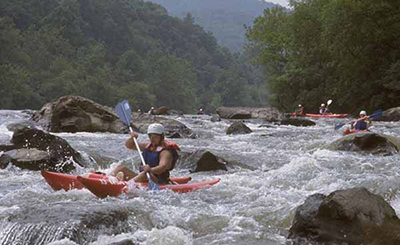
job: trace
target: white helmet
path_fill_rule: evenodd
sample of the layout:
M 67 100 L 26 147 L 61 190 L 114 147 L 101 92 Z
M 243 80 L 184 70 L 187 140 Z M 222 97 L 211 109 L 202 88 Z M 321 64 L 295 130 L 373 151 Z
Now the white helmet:
M 154 109 L 154 107 L 151 107 L 151 109 Z
M 362 110 L 359 115 L 367 115 L 366 111 L 364 110 Z
M 155 134 L 164 135 L 165 131 L 165 129 L 163 125 L 158 123 L 152 123 L 154 124 L 150 124 L 147 131 L 147 134 Z
M 298 107 L 301 107 L 301 104 L 299 104 Z
M 323 103 L 320 105 L 323 107 L 326 105 Z

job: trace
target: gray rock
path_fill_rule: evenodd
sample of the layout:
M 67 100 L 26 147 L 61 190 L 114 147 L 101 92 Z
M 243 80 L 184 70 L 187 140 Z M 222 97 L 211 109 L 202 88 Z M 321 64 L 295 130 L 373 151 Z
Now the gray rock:
M 379 154 L 390 155 L 397 154 L 400 149 L 400 144 L 399 140 L 391 136 L 380 134 L 368 132 L 360 132 L 347 135 L 330 144 L 327 148 L 332 150 L 353 151 L 360 151 L 369 152 L 373 154 Z
M 288 119 L 283 119 L 280 123 L 281 125 L 285 125 L 302 126 L 315 126 L 316 124 L 315 122 L 308 119 L 300 118 L 286 118 Z
M 374 121 L 400 121 L 400 107 L 397 107 L 393 108 L 386 110 L 382 113 L 382 117 L 376 118 L 374 118 Z
M 252 130 L 246 126 L 243 122 L 234 122 L 233 124 L 229 126 L 226 132 L 226 134 L 248 134 L 252 132 Z
M 67 141 L 57 136 L 45 132 L 38 129 L 24 128 L 16 131 L 13 135 L 11 142 L 16 150 L 9 151 L 4 153 L 10 156 L 14 159 L 11 162 L 21 168 L 35 170 L 56 170 L 60 172 L 68 172 L 75 169 L 71 160 L 82 166 L 85 166 L 85 162 L 80 153 L 71 147 Z
M 2 154 L 0 157 L 0 169 L 4 169 L 8 167 L 7 166 L 11 163 L 11 158 L 10 156 L 6 154 Z
M 17 123 L 8 124 L 7 127 L 8 130 L 14 132 L 21 129 L 26 128 L 31 128 L 35 129 L 37 128 L 35 122 L 27 120 L 26 121 L 22 121 Z
M 66 96 L 59 98 L 56 102 L 48 103 L 39 111 L 35 112 L 31 119 L 46 130 L 50 132 L 100 132 L 123 133 L 128 133 L 129 131 L 128 127 L 123 124 L 116 114 L 113 109 L 105 106 L 102 106 L 88 99 L 78 96 Z
M 304 244 L 303 239 L 321 244 L 347 244 L 351 245 L 368 244 L 384 245 L 385 244 L 400 244 L 400 221 L 396 214 L 395 210 L 380 196 L 373 194 L 364 188 L 352 188 L 354 189 L 340 190 L 336 191 L 327 196 L 320 194 L 315 194 L 307 198 L 304 204 L 298 207 L 290 230 L 288 238 L 294 240 L 296 244 Z
M 192 153 L 188 153 L 180 152 L 180 158 L 177 163 L 177 167 L 185 169 L 189 169 L 190 172 L 212 171 L 217 170 L 227 170 L 226 164 L 222 159 L 217 157 L 210 152 L 205 150 L 199 149 Z
M 285 117 L 283 113 L 280 112 L 277 108 L 271 107 L 260 108 L 246 107 L 221 107 L 217 108 L 217 113 L 221 118 L 228 119 L 246 119 L 255 118 L 264 119 L 271 122 L 278 121 L 282 120 Z
M 176 120 L 160 116 L 151 115 L 146 113 L 140 114 L 134 113 L 133 116 L 132 121 L 136 128 L 138 132 L 146 134 L 149 125 L 153 123 L 160 123 L 165 127 L 166 131 L 166 136 L 169 138 L 173 137 L 176 138 L 180 137 L 181 138 L 196 138 L 195 133 L 185 125 Z

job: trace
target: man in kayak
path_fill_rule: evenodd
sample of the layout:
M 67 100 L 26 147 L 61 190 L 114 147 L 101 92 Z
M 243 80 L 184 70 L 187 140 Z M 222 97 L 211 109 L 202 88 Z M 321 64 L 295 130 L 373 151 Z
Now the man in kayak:
M 294 113 L 292 113 L 293 118 L 294 117 L 299 116 L 305 116 L 304 109 L 304 107 L 300 104 L 299 104 L 297 109 L 296 109 Z
M 322 114 L 326 114 L 328 111 L 324 103 L 323 102 L 319 108 L 319 113 Z
M 136 182 L 147 182 L 148 180 L 146 175 L 147 171 L 150 175 L 153 181 L 159 184 L 166 184 L 170 183 L 170 171 L 173 169 L 178 158 L 177 150 L 180 150 L 178 145 L 174 142 L 165 140 L 165 130 L 164 126 L 158 123 L 154 123 L 149 126 L 147 132 L 150 142 L 141 142 L 139 145 L 141 151 L 146 165 L 141 166 L 139 174 L 137 174 L 121 164 L 118 164 L 116 168 L 112 170 L 111 175 L 115 176 L 120 180 L 128 181 L 132 179 Z M 138 133 L 134 132 L 131 132 L 131 136 L 125 143 L 125 145 L 128 149 L 137 150 L 134 141 L 132 137 L 138 138 Z
M 197 115 L 203 115 L 204 113 L 203 114 L 203 109 L 200 108 L 197 113 Z
M 148 111 L 148 114 L 153 115 L 157 114 L 155 112 L 155 111 L 154 107 L 150 107 L 152 108 Z
M 356 120 L 351 122 L 351 129 L 360 130 L 368 130 L 372 122 L 371 121 L 365 110 L 362 110 L 359 115 L 359 119 Z

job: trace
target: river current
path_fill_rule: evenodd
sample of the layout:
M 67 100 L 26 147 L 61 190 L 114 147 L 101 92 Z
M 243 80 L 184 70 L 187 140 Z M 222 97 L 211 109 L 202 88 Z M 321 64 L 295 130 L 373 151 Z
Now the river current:
M 370 191 L 383 197 L 400 215 L 400 155 L 387 156 L 356 152 L 333 151 L 325 149 L 327 145 L 341 137 L 341 130 L 334 131 L 334 124 L 348 121 L 350 119 L 314 119 L 316 126 L 309 127 L 279 126 L 260 120 L 245 120 L 245 124 L 252 129 L 254 133 L 243 135 L 226 135 L 226 130 L 232 121 L 211 122 L 210 116 L 185 115 L 170 117 L 183 123 L 198 135 L 198 139 L 174 139 L 184 151 L 207 150 L 228 160 L 234 160 L 253 166 L 256 170 L 237 167 L 224 171 L 190 173 L 184 169 L 172 170 L 172 176 L 192 176 L 192 182 L 221 178 L 220 183 L 194 192 L 181 194 L 169 191 L 149 192 L 141 190 L 132 195 L 115 198 L 98 199 L 87 190 L 53 191 L 38 172 L 23 170 L 12 166 L 0 171 L 0 244 L 50 244 L 54 245 L 93 244 L 160 244 L 164 245 L 191 244 L 195 245 L 212 244 L 284 245 L 290 243 L 286 238 L 297 207 L 303 203 L 308 196 L 316 193 L 329 194 L 336 190 L 357 187 L 365 187 Z M 77 150 L 88 155 L 94 152 L 117 159 L 111 166 L 90 166 L 90 168 L 106 172 L 118 162 L 133 162 L 137 167 L 138 153 L 125 148 L 124 143 L 128 136 L 108 133 L 55 133 L 67 141 Z M 29 115 L 21 111 L 0 110 L 0 144 L 8 144 L 13 133 L 7 130 L 7 124 L 29 119 Z M 373 122 L 372 131 L 397 137 L 400 133 L 400 122 Z M 127 219 L 116 223 L 112 218 L 122 214 L 126 215 Z M 73 174 L 87 173 L 89 169 L 78 168 Z M 147 135 L 141 134 L 138 141 L 147 140 Z M 96 220 L 96 225 L 90 222 Z

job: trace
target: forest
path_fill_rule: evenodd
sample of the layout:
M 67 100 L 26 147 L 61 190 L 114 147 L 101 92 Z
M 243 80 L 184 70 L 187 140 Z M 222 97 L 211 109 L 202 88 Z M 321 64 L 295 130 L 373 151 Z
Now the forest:
M 151 107 L 164 106 L 187 113 L 192 113 L 202 108 L 208 113 L 213 113 L 218 106 L 264 106 L 268 104 L 267 80 L 260 77 L 260 67 L 249 63 L 253 56 L 254 49 L 238 54 L 232 54 L 228 49 L 218 45 L 215 37 L 194 22 L 193 17 L 189 14 L 182 19 L 168 15 L 167 10 L 159 5 L 140 0 L 0 0 L 0 109 L 38 109 L 46 103 L 65 95 L 77 95 L 85 97 L 103 105 L 114 106 L 122 99 L 128 99 L 133 109 L 147 110 Z
M 253 26 L 247 29 L 247 36 L 251 41 L 251 45 L 262 50 L 257 57 L 258 62 L 263 65 L 269 80 L 270 99 L 271 105 L 275 106 L 284 111 L 291 111 L 300 103 L 306 107 L 306 111 L 316 111 L 319 105 L 330 99 L 334 100 L 331 107 L 336 112 L 358 113 L 362 108 L 371 112 L 377 109 L 385 109 L 400 106 L 400 0 L 290 0 L 291 7 L 290 12 L 282 8 L 265 9 L 263 15 L 257 18 Z

